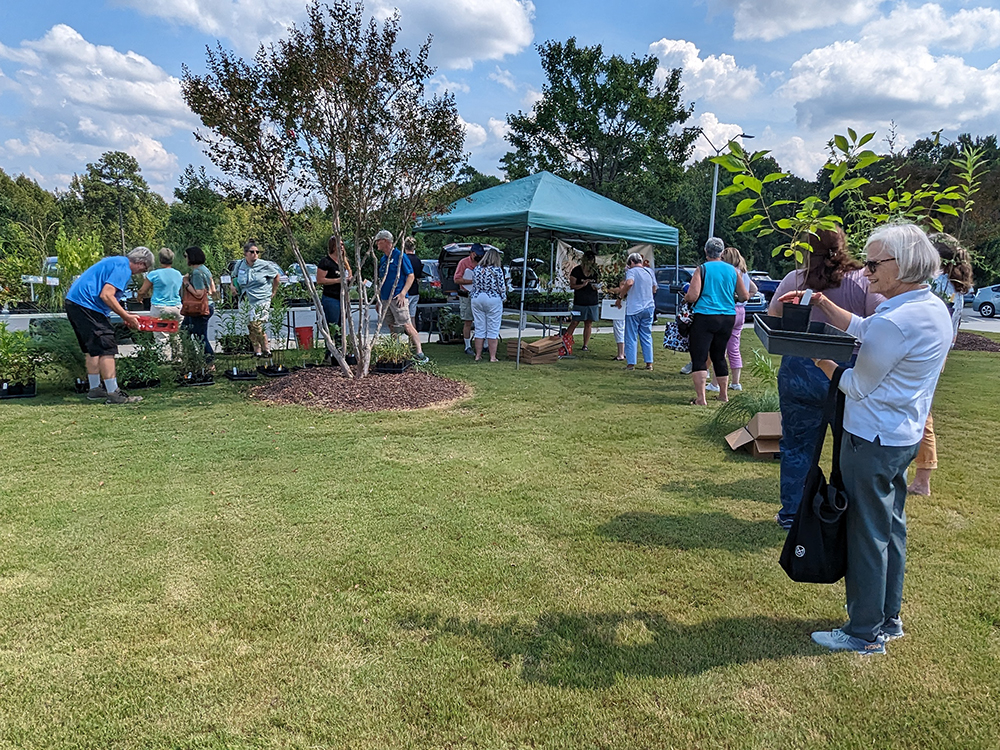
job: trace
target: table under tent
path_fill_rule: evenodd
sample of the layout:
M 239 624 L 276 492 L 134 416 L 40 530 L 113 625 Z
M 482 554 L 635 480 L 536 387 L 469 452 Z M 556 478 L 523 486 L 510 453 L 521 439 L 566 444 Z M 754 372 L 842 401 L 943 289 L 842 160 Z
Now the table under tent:
M 524 303 L 528 256 L 528 244 L 531 237 L 569 242 L 604 243 L 622 241 L 673 246 L 679 263 L 678 230 L 543 170 L 530 176 L 477 192 L 453 203 L 445 213 L 420 219 L 414 228 L 415 232 L 444 233 L 460 236 L 484 235 L 505 238 L 524 238 L 521 296 L 518 326 L 518 367 L 520 363 L 521 340 L 525 324 Z

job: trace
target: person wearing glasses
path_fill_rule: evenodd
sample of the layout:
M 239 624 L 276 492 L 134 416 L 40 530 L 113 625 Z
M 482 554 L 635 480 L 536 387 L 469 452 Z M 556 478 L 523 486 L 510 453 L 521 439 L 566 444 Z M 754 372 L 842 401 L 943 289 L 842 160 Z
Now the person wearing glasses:
M 886 642 L 904 636 L 901 612 L 906 543 L 906 470 L 917 454 L 938 379 L 953 338 L 952 320 L 946 306 L 925 281 L 938 273 L 939 255 L 923 231 L 913 224 L 897 224 L 878 228 L 867 241 L 865 272 L 872 291 L 886 298 L 869 318 L 862 318 L 835 304 L 825 292 L 814 293 L 810 302 L 835 326 L 861 341 L 854 368 L 844 371 L 838 386 L 845 396 L 844 432 L 839 449 L 846 499 L 847 565 L 845 579 L 848 620 L 840 629 L 813 632 L 812 640 L 831 650 L 850 650 L 862 654 L 884 654 Z M 813 362 L 830 379 L 839 365 L 830 359 Z M 796 302 L 804 292 L 794 290 L 781 296 L 782 303 Z
M 243 247 L 244 259 L 238 263 L 233 274 L 233 282 L 239 296 L 239 311 L 241 318 L 247 321 L 249 333 L 255 356 L 270 357 L 270 348 L 265 329 L 269 315 L 271 302 L 280 287 L 280 268 L 272 262 L 261 259 L 258 244 L 253 240 L 249 240 Z
M 780 447 L 780 493 L 781 509 L 774 519 L 783 529 L 790 529 L 799 505 L 817 440 L 828 427 L 823 415 L 830 381 L 810 359 L 787 355 L 782 357 L 778 375 L 778 386 L 782 428 Z M 845 234 L 841 228 L 834 231 L 821 231 L 807 240 L 811 248 L 802 267 L 786 275 L 778 285 L 768 309 L 768 314 L 780 318 L 783 310 L 782 296 L 793 290 L 821 292 L 833 303 L 853 314 L 863 317 L 871 316 L 885 298 L 870 289 L 868 279 L 862 270 L 862 264 L 848 254 Z M 820 307 L 812 309 L 812 322 L 830 322 Z

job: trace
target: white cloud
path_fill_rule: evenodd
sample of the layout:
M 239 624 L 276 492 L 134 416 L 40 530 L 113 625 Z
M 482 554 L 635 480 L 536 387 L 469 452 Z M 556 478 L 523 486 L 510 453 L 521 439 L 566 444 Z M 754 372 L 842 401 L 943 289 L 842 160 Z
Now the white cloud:
M 488 121 L 488 127 L 491 138 L 500 141 L 505 141 L 509 128 L 506 120 L 490 117 Z
M 477 123 L 465 121 L 460 115 L 459 120 L 465 132 L 465 147 L 473 149 L 483 145 L 487 140 L 487 131 L 483 126 Z
M 468 84 L 461 82 L 456 82 L 449 80 L 444 74 L 438 74 L 431 78 L 428 82 L 431 92 L 439 95 L 446 92 L 457 93 L 470 93 L 470 88 Z
M 755 40 L 772 41 L 799 32 L 842 24 L 857 25 L 870 18 L 877 10 L 878 0 L 848 0 L 833 6 L 826 0 L 722 0 L 723 4 L 732 8 L 734 15 L 734 38 L 738 40 Z
M 502 69 L 498 66 L 496 66 L 495 71 L 489 74 L 488 78 L 496 82 L 511 91 L 516 91 L 517 87 L 513 76 L 509 70 Z
M 699 48 L 689 41 L 664 38 L 650 45 L 649 52 L 659 58 L 659 66 L 657 70 L 657 80 L 662 82 L 673 68 L 681 68 L 686 98 L 703 99 L 745 100 L 758 91 L 761 86 L 755 67 L 740 68 L 731 54 L 709 55 L 702 60 Z
M 928 3 L 916 8 L 912 8 L 901 2 L 889 15 L 873 21 L 863 29 L 862 37 L 881 40 L 882 44 L 913 46 L 967 52 L 1000 46 L 1000 10 L 980 7 L 960 10 L 949 18 L 940 4 Z
M 23 111 L 16 119 L 24 136 L 7 140 L 0 151 L 8 155 L 43 160 L 54 173 L 80 169 L 82 161 L 94 161 L 106 150 L 122 150 L 138 159 L 150 184 L 167 193 L 177 170 L 177 157 L 167 151 L 160 139 L 184 129 L 192 129 L 196 122 L 183 100 L 178 79 L 171 76 L 143 56 L 89 43 L 71 27 L 62 24 L 52 27 L 41 39 L 24 41 L 16 48 L 0 45 L 0 58 L 12 61 L 17 68 L 5 86 L 23 101 Z
M 543 93 L 530 86 L 528 86 L 521 102 L 522 109 L 527 112 L 531 112 L 535 104 L 542 100 L 543 96 Z
M 815 179 L 816 175 L 829 158 L 825 148 L 826 144 L 825 137 L 814 137 L 808 142 L 800 136 L 791 136 L 774 146 L 770 155 L 779 163 L 783 171 L 789 172 L 807 180 Z M 768 127 L 763 134 L 763 139 L 772 144 L 777 137 Z
M 696 139 L 692 152 L 691 161 L 699 161 L 704 158 L 716 156 L 716 152 L 711 145 L 724 152 L 726 144 L 731 140 L 735 139 L 745 146 L 745 140 L 739 137 L 743 132 L 743 128 L 739 124 L 721 123 L 713 112 L 705 112 L 698 117 L 697 126 L 701 128 L 704 135 Z

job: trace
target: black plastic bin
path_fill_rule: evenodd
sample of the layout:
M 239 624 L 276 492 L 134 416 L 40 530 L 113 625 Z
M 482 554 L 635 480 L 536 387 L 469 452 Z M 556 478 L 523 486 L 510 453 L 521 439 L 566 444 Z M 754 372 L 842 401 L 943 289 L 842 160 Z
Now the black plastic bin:
M 753 317 L 755 332 L 769 354 L 798 356 L 809 358 L 831 359 L 840 362 L 850 360 L 857 342 L 854 337 L 826 323 L 811 322 L 806 332 L 783 330 L 781 318 L 758 314 Z

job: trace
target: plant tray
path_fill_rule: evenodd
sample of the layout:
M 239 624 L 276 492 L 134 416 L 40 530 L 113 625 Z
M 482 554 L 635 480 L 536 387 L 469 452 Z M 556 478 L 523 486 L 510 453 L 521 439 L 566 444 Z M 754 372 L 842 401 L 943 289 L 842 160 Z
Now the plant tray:
M 35 380 L 28 383 L 14 383 L 7 381 L 2 381 L 0 384 L 0 399 L 30 398 L 37 396 Z
M 372 372 L 380 374 L 401 374 L 406 372 L 413 366 L 411 361 L 397 363 L 393 362 L 375 362 L 372 368 Z
M 158 378 L 145 381 L 131 381 L 124 383 L 122 387 L 127 390 L 135 390 L 147 388 L 151 388 L 159 386 L 162 381 Z
M 754 318 L 754 330 L 769 354 L 798 356 L 807 358 L 830 359 L 840 362 L 850 360 L 857 342 L 855 338 L 826 323 L 814 322 L 810 323 L 807 332 L 783 331 L 781 318 L 757 314 Z
M 238 371 L 234 374 L 231 370 L 225 372 L 225 377 L 231 381 L 250 381 L 258 379 L 258 374 L 256 370 L 250 371 Z
M 137 316 L 139 330 L 169 333 L 174 333 L 178 331 L 180 326 L 180 321 L 178 320 L 155 318 L 147 316 Z
M 267 377 L 280 377 L 289 375 L 291 372 L 287 367 L 281 366 L 264 366 L 262 365 L 257 367 L 257 372 Z

